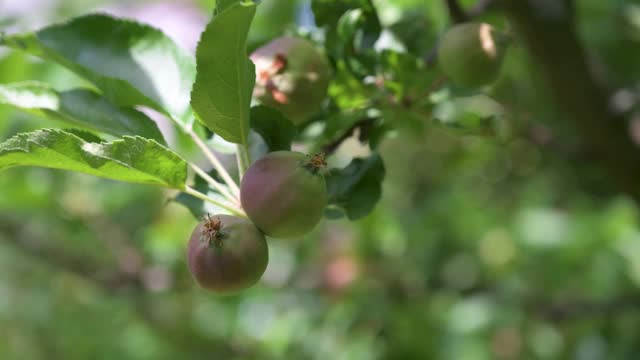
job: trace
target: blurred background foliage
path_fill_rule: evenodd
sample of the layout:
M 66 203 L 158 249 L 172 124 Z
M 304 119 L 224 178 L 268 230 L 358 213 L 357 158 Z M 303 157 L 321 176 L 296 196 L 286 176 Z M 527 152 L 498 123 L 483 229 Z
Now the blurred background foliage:
M 156 188 L 117 183 L 78 174 L 34 168 L 17 168 L 0 174 L 0 359 L 519 359 L 640 359 L 640 228 L 637 205 L 619 192 L 554 106 L 524 48 L 516 42 L 509 51 L 502 76 L 486 95 L 471 94 L 449 85 L 420 96 L 434 102 L 434 117 L 453 126 L 426 126 L 397 112 L 399 128 L 378 145 L 387 169 L 382 198 L 373 214 L 359 221 L 325 220 L 310 237 L 298 242 L 270 241 L 270 264 L 261 284 L 237 296 L 220 298 L 197 289 L 185 266 L 185 245 L 196 221 L 187 210 L 169 200 L 175 195 Z M 44 0 L 0 0 L 0 29 L 9 32 L 31 30 L 55 21 L 98 10 L 137 18 L 163 29 L 186 49 L 193 49 L 214 5 L 212 1 Z M 616 92 L 612 104 L 630 115 L 637 112 L 640 48 L 640 1 L 576 0 L 580 37 Z M 443 2 L 418 0 L 373 0 L 390 44 L 416 56 L 428 54 L 450 21 Z M 250 37 L 252 48 L 287 31 L 310 34 L 313 17 L 306 2 L 263 0 Z M 0 83 L 39 79 L 65 90 L 83 82 L 63 68 L 0 49 Z M 0 105 L 0 139 L 53 124 Z M 345 82 L 332 86 L 333 99 L 347 107 L 360 96 L 363 84 Z M 397 53 L 389 54 L 389 66 L 411 79 Z M 493 13 L 480 18 L 502 28 L 508 27 L 503 16 Z M 476 133 L 483 120 L 493 122 L 491 136 Z M 347 143 L 338 155 L 347 156 L 362 150 Z M 408 91 L 400 81 L 392 91 Z

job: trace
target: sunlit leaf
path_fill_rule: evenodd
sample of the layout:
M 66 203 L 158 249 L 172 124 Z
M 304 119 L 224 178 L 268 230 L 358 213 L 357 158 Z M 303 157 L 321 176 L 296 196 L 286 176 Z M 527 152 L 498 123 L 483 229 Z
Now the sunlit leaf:
M 0 86 L 0 104 L 6 104 L 40 116 L 118 136 L 127 135 L 137 135 L 156 140 L 164 144 L 163 137 L 155 123 L 144 114 L 132 108 L 125 108 L 117 106 L 99 94 L 87 89 L 76 89 L 68 91 L 58 92 L 45 83 L 35 82 L 23 82 Z
M 98 143 L 88 142 L 73 134 L 59 130 L 49 129 L 44 129 L 28 133 L 19 134 L 0 144 L 0 170 L 18 166 L 34 166 L 76 171 L 100 177 L 128 182 L 157 185 L 179 189 L 184 189 L 187 174 L 186 163 L 180 156 L 159 144 L 155 141 L 139 137 L 128 137 L 108 143 Z
M 195 65 L 192 58 L 159 30 L 133 21 L 115 18 L 105 14 L 93 14 L 75 18 L 65 23 L 49 26 L 34 33 L 30 33 L 0 36 L 0 45 L 8 46 L 59 64 L 87 79 L 103 92 L 105 97 L 121 106 L 146 105 L 159 111 L 177 115 L 186 121 L 190 117 L 189 100 L 189 93 L 195 74 Z
M 240 2 L 231 5 L 227 0 L 226 6 L 214 16 L 203 33 L 197 48 L 196 56 L 197 62 L 197 75 L 191 94 L 191 103 L 198 119 L 211 130 L 229 142 L 237 143 L 246 145 L 249 129 L 249 113 L 252 90 L 255 82 L 255 72 L 254 67 L 247 54 L 246 44 L 249 28 L 257 7 L 254 3 Z

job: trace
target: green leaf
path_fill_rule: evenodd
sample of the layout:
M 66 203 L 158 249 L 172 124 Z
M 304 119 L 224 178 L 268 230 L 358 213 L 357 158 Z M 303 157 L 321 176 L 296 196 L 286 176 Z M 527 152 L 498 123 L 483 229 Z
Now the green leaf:
M 374 154 L 367 158 L 356 158 L 349 165 L 343 169 L 333 169 L 326 177 L 330 206 L 327 213 L 329 217 L 336 217 L 338 210 L 342 210 L 350 220 L 355 220 L 363 217 L 370 213 L 381 196 L 382 190 L 382 183 L 385 173 L 385 169 L 381 158 L 378 154 Z
M 161 112 L 177 115 L 184 120 L 190 118 L 189 93 L 195 74 L 195 65 L 192 58 L 169 38 L 157 29 L 128 20 L 114 18 L 104 14 L 93 14 L 72 19 L 68 22 L 47 27 L 37 32 L 5 36 L 0 35 L 0 45 L 8 46 L 62 65 L 90 81 L 103 92 L 105 96 L 120 106 L 147 105 Z
M 422 55 L 427 53 L 433 47 L 437 40 L 437 32 L 433 30 L 439 29 L 436 24 L 432 24 L 426 12 L 411 12 L 406 14 L 389 26 L 389 30 L 402 42 L 407 49 L 409 53 L 416 55 Z
M 491 98 L 483 94 L 478 95 L 455 98 L 438 103 L 433 110 L 433 115 L 436 120 L 436 124 L 441 124 L 456 131 L 461 134 L 476 135 L 498 136 L 501 140 L 509 136 L 509 125 L 507 121 L 506 111 L 503 106 Z
M 381 70 L 387 77 L 384 83 L 385 88 L 393 94 L 398 102 L 402 102 L 406 105 L 413 106 L 420 105 L 421 102 L 428 103 L 429 99 L 426 89 L 436 87 L 440 74 L 435 69 L 428 67 L 422 58 L 407 53 L 403 53 L 387 49 L 379 53 L 377 61 Z
M 269 151 L 290 150 L 292 141 L 296 134 L 296 129 L 292 123 L 277 110 L 264 106 L 256 106 L 251 109 L 251 128 L 261 136 L 267 145 Z
M 240 2 L 242 0 L 216 0 L 215 14 L 219 14 L 221 12 L 225 10 L 229 7 L 235 4 Z
M 87 142 L 97 143 L 101 143 L 106 142 L 106 141 L 95 134 L 91 132 L 75 128 L 66 128 L 64 129 L 60 129 L 63 131 L 74 135 L 78 137 Z
M 336 65 L 329 89 L 329 95 L 336 106 L 342 110 L 361 109 L 369 107 L 373 103 L 379 100 L 381 96 L 378 86 L 374 83 L 366 83 L 352 73 L 344 61 L 339 61 Z
M 325 46 L 328 53 L 336 62 L 343 61 L 347 66 L 348 70 L 361 79 L 372 72 L 375 64 L 372 52 L 373 47 L 381 33 L 382 27 L 376 9 L 371 0 L 312 0 L 312 7 L 317 25 L 326 28 L 326 36 Z
M 364 14 L 362 9 L 358 8 L 354 9 L 348 10 L 337 20 L 336 29 L 337 33 L 341 39 L 346 40 L 353 40 L 356 36 L 361 27 L 364 25 Z
M 421 113 L 415 110 L 397 106 L 386 106 L 381 108 L 381 113 L 385 123 L 397 129 L 407 130 L 409 134 L 416 136 L 423 136 L 425 126 L 430 118 L 430 113 Z
M 128 182 L 157 185 L 184 190 L 187 174 L 187 166 L 185 161 L 178 155 L 154 141 L 140 137 L 128 137 L 108 143 L 99 143 L 87 142 L 75 135 L 60 130 L 50 129 L 44 129 L 33 132 L 19 134 L 0 144 L 0 171 L 6 169 L 17 166 L 36 166 L 75 171 L 106 178 Z
M 6 104 L 40 116 L 64 122 L 94 130 L 118 136 L 129 135 L 137 135 L 156 140 L 161 143 L 165 143 L 163 137 L 155 123 L 144 114 L 132 108 L 124 108 L 116 106 L 107 99 L 91 90 L 83 89 L 76 89 L 62 92 L 58 92 L 45 83 L 35 82 L 23 82 L 0 86 L 0 104 Z
M 229 142 L 238 143 L 246 145 L 250 125 L 249 113 L 251 96 L 255 81 L 255 69 L 247 54 L 246 43 L 249 28 L 256 10 L 256 4 L 241 2 L 226 7 L 213 17 L 202 35 L 196 51 L 197 75 L 191 94 L 191 103 L 198 119 L 211 130 Z
M 335 32 L 341 17 L 347 12 L 351 10 L 359 9 L 359 14 L 354 14 L 357 19 L 354 19 L 362 25 L 363 39 L 366 47 L 372 47 L 379 36 L 382 29 L 376 10 L 371 0 L 312 0 L 312 8 L 317 25 L 327 27 L 331 32 Z

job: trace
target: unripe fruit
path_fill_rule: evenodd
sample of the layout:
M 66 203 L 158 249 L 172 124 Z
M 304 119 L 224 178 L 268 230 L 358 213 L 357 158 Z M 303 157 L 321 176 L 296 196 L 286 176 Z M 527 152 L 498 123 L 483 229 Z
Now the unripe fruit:
M 254 285 L 261 277 L 267 267 L 268 259 L 268 249 L 264 235 L 247 219 L 225 215 L 213 215 L 197 225 L 191 236 L 188 247 L 188 267 L 194 278 L 201 287 L 222 294 L 234 293 Z
M 261 103 L 279 110 L 296 125 L 303 123 L 312 115 L 319 110 L 323 101 L 327 95 L 330 72 L 330 66 L 326 56 L 310 42 L 300 38 L 280 37 L 257 49 L 250 56 L 256 67 L 256 85 L 254 89 L 254 95 Z
M 438 51 L 438 60 L 443 72 L 454 82 L 464 86 L 475 87 L 485 85 L 494 81 L 500 70 L 506 45 L 506 36 L 494 29 L 491 25 L 484 23 L 467 23 L 453 26 L 443 35 Z
M 288 151 L 276 151 L 268 154 L 251 165 L 243 177 L 241 184 L 241 205 L 249 217 L 266 235 L 278 238 L 292 238 L 301 236 L 309 232 L 320 221 L 327 203 L 327 193 L 325 180 L 321 172 L 326 165 L 323 155 L 308 156 L 301 153 Z

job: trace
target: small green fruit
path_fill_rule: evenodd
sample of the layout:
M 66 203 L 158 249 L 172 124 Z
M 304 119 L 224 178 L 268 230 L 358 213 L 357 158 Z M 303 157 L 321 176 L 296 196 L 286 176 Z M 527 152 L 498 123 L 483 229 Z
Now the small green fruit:
M 197 225 L 191 236 L 188 247 L 188 267 L 194 278 L 201 287 L 222 294 L 234 293 L 254 285 L 261 277 L 267 267 L 268 259 L 268 250 L 265 237 L 249 220 L 227 215 L 213 215 Z
M 280 37 L 257 49 L 250 56 L 256 67 L 256 85 L 254 89 L 254 96 L 264 104 L 280 111 L 296 125 L 303 123 L 312 115 L 319 110 L 323 101 L 327 96 L 330 72 L 330 66 L 326 56 L 310 42 L 300 38 Z
M 323 155 L 308 156 L 301 153 L 288 151 L 276 151 L 268 154 L 251 165 L 243 177 L 241 184 L 241 203 L 248 216 L 266 235 L 278 238 L 292 238 L 301 236 L 309 232 L 322 218 L 327 202 L 327 193 L 325 180 L 321 172 L 322 168 L 326 166 Z
M 476 87 L 488 84 L 495 80 L 500 70 L 506 46 L 506 36 L 494 29 L 491 25 L 484 23 L 467 23 L 453 26 L 442 37 L 438 52 L 439 63 L 444 73 L 454 82 L 465 86 Z

